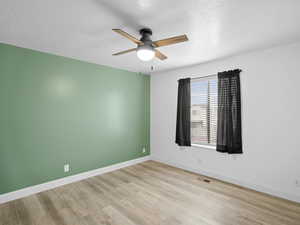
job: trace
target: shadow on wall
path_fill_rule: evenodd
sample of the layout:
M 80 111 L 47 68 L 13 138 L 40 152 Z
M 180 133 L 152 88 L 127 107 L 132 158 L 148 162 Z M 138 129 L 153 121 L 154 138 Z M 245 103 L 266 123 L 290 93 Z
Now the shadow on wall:
M 128 27 L 129 27 L 135 30 L 139 30 L 144 27 L 144 26 L 138 23 L 137 21 L 139 21 L 138 18 L 131 14 L 124 11 L 124 8 L 122 8 L 122 4 L 121 4 L 118 2 L 117 1 L 113 2 L 109 0 L 94 0 L 94 1 L 102 10 L 105 9 L 105 11 L 110 13 L 111 14 L 115 17 L 120 19 L 120 25 L 122 25 Z M 117 27 L 113 27 L 111 28 L 115 28 Z

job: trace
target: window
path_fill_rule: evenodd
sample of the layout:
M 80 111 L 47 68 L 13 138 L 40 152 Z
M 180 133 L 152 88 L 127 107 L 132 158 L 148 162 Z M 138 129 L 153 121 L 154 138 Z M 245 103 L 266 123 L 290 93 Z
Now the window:
M 198 145 L 207 145 L 214 146 L 216 145 L 217 123 L 217 113 L 218 109 L 217 102 L 218 97 L 217 95 L 218 91 L 217 82 L 217 76 L 213 76 L 208 78 L 200 78 L 191 80 L 191 143 Z

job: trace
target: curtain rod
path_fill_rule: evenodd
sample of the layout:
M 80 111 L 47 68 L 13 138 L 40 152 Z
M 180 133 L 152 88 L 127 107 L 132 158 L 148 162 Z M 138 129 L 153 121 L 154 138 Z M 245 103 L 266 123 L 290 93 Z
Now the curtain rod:
M 219 74 L 217 73 L 215 74 L 213 74 L 199 77 L 192 77 L 191 80 L 203 78 L 209 77 L 216 76 Z M 243 71 L 241 69 L 237 69 L 241 72 Z
M 210 74 L 212 75 L 208 75 L 199 77 L 195 77 L 191 78 L 191 80 L 203 78 L 215 76 L 217 76 L 217 74 Z

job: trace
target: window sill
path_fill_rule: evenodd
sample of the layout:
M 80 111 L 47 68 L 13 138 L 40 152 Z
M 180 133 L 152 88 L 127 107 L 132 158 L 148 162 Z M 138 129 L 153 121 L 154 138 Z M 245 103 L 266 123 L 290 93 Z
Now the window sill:
M 216 150 L 216 146 L 207 145 L 195 144 L 191 144 L 192 147 L 204 148 L 209 149 Z

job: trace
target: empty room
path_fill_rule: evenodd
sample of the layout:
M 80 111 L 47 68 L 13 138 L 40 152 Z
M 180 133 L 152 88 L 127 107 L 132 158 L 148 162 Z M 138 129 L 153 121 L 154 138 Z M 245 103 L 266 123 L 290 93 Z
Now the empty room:
M 1 0 L 0 7 L 0 225 L 300 225 L 300 148 L 297 144 L 300 140 L 300 85 L 300 0 L 88 0 L 83 1 L 59 0 L 46 1 L 38 0 Z

